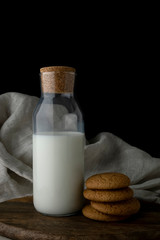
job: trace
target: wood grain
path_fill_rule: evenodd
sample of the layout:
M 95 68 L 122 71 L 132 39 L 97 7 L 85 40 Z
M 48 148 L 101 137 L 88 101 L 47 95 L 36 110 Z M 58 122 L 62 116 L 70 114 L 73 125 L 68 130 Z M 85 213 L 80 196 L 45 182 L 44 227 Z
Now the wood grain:
M 136 215 L 131 217 L 127 220 L 122 222 L 111 223 L 101 222 L 94 221 L 86 218 L 80 213 L 76 216 L 64 217 L 51 217 L 42 215 L 34 210 L 32 201 L 32 197 L 25 199 L 18 199 L 6 202 L 0 204 L 0 235 L 13 239 L 22 240 L 39 240 L 43 239 L 70 240 L 84 240 L 113 239 L 124 240 L 128 239 L 132 240 L 143 239 L 160 239 L 160 205 L 154 204 L 145 203 L 141 203 L 141 208 L 140 212 Z

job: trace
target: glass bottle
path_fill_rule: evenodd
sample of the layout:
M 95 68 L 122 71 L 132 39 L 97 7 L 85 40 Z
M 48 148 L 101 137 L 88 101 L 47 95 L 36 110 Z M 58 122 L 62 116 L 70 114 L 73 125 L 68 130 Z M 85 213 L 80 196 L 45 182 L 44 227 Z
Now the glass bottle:
M 74 98 L 73 92 L 75 76 L 75 69 L 70 67 L 60 66 L 40 68 L 41 78 L 41 97 L 37 105 L 33 114 L 33 193 L 34 205 L 37 211 L 47 215 L 62 216 L 72 215 L 78 212 L 82 208 L 83 202 L 84 169 L 84 127 L 82 114 Z

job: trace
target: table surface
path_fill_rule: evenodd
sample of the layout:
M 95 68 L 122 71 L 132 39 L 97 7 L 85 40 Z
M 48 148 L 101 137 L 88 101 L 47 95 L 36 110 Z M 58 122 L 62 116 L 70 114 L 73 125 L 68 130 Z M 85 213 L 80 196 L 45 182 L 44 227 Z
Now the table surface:
M 80 212 L 78 215 L 67 217 L 53 217 L 45 216 L 35 211 L 32 200 L 32 198 L 24 198 L 5 202 L 0 204 L 0 235 L 13 239 L 22 240 L 22 239 L 29 240 L 53 239 L 60 240 L 80 240 L 85 239 L 83 240 L 113 239 L 124 240 L 128 239 L 132 240 L 143 239 L 160 239 L 160 205 L 156 204 L 147 203 L 141 202 L 141 208 L 139 213 L 122 222 L 113 222 L 111 223 L 94 221 L 84 217 Z

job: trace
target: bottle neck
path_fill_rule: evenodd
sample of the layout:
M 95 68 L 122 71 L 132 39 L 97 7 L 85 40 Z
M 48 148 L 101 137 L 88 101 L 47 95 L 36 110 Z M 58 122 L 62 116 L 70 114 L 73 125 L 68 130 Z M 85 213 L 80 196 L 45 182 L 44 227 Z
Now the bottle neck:
M 41 97 L 46 98 L 52 98 L 59 97 L 72 98 L 74 96 L 73 93 L 74 92 L 66 93 L 52 93 L 42 92 L 41 95 Z

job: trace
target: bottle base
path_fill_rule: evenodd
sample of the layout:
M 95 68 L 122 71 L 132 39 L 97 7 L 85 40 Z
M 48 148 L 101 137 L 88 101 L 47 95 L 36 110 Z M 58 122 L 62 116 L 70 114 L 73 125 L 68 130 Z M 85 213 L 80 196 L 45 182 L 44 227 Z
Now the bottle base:
M 53 217 L 67 217 L 79 214 L 81 211 L 81 210 L 76 211 L 76 212 L 64 214 L 53 214 L 45 213 L 41 212 L 36 209 L 37 212 L 43 215 Z

